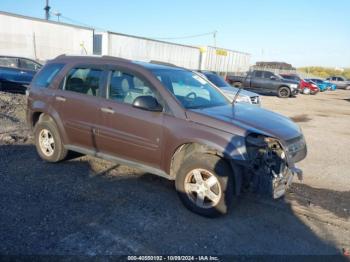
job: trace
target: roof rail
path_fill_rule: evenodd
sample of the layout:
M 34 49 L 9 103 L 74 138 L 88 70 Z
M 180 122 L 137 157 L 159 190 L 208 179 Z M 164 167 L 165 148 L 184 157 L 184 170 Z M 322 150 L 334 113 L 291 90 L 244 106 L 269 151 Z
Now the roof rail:
M 150 61 L 149 63 L 161 65 L 175 67 L 179 67 L 176 65 L 171 63 L 165 62 L 154 60 L 150 60 Z
M 119 57 L 107 55 L 103 55 L 100 57 L 104 58 L 115 59 L 119 59 L 117 60 L 123 61 L 130 62 L 131 60 Z
M 55 59 L 66 57 L 66 54 L 60 54 L 62 55 L 58 55 Z

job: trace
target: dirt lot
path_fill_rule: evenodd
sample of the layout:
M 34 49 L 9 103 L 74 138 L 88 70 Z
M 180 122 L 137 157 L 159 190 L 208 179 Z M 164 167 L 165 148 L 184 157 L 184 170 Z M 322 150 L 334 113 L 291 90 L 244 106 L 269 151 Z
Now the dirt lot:
M 263 97 L 263 106 L 291 117 L 302 126 L 308 145 L 309 153 L 307 159 L 298 165 L 305 171 L 304 183 L 294 182 L 289 195 L 277 201 L 244 194 L 237 202 L 234 209 L 228 216 L 217 219 L 208 219 L 197 216 L 184 208 L 177 197 L 173 183 L 137 170 L 85 156 L 58 164 L 48 164 L 39 159 L 24 123 L 24 96 L 0 93 L 0 254 L 136 254 L 324 254 L 339 254 L 350 248 L 350 91 L 324 92 L 315 96 L 301 96 L 297 98 L 281 99 L 274 97 Z

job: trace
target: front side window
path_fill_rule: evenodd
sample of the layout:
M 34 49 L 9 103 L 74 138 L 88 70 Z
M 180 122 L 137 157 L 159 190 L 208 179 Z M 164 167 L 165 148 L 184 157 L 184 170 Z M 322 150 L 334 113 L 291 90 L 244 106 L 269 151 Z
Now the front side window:
M 274 77 L 274 74 L 270 72 L 264 72 L 264 78 L 266 79 L 270 79 L 273 75 Z
M 218 87 L 230 87 L 230 86 L 223 78 L 218 75 L 214 74 L 205 74 L 205 75 L 208 79 L 210 81 L 215 85 Z
M 130 73 L 123 72 L 118 70 L 116 71 L 112 71 L 109 83 L 109 89 L 108 98 L 115 101 L 128 104 L 132 104 L 137 97 L 142 96 L 152 96 L 156 98 L 153 90 L 148 83 L 136 76 Z
M 68 74 L 65 79 L 65 83 L 63 89 L 69 91 L 80 93 L 93 96 L 99 96 L 100 82 L 102 78 L 102 69 L 84 68 L 73 68 Z
M 24 69 L 36 71 L 40 69 L 41 67 L 41 65 L 33 61 L 26 59 L 22 59 L 21 57 L 20 62 L 20 68 L 23 68 Z
M 255 77 L 260 78 L 264 77 L 263 76 L 263 72 L 261 71 L 255 71 Z
M 59 72 L 62 68 L 63 68 L 64 64 L 49 64 L 43 68 L 38 74 L 33 81 L 33 86 L 35 87 L 44 88 L 48 87 L 54 78 Z
M 18 60 L 17 58 L 9 57 L 0 57 L 0 66 L 6 67 L 17 68 L 18 66 Z
M 220 106 L 229 104 L 229 102 L 222 93 L 215 88 L 206 80 L 198 75 L 190 71 L 183 70 L 159 69 L 155 69 L 151 71 L 162 83 L 176 98 L 185 108 L 190 109 L 210 107 Z

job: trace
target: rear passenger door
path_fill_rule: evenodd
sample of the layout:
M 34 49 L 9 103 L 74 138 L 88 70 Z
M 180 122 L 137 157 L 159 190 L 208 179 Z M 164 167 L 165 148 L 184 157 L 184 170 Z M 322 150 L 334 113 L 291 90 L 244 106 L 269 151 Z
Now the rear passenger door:
M 117 68 L 113 68 L 109 73 L 106 97 L 101 104 L 101 113 L 102 111 L 101 124 L 97 139 L 97 144 L 98 148 L 101 153 L 128 160 L 135 162 L 142 162 L 147 165 L 152 167 L 159 168 L 161 160 L 161 147 L 163 132 L 163 112 L 153 112 L 140 109 L 132 106 L 134 100 L 140 96 L 154 96 L 159 102 L 159 96 L 156 91 L 147 80 L 133 71 Z
M 101 114 L 100 113 L 100 103 L 101 101 L 100 92 L 105 81 L 105 72 L 102 67 L 96 66 L 78 66 L 69 70 L 68 74 L 64 78 L 59 89 L 54 90 L 54 105 L 64 126 L 68 141 L 65 143 L 74 147 L 83 148 L 92 151 L 96 151 L 96 142 L 95 137 Z

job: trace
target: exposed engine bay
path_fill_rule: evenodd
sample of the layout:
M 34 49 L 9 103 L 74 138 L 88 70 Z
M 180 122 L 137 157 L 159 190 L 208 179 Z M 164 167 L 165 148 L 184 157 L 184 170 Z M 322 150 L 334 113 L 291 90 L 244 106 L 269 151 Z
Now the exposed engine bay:
M 302 173 L 300 169 L 295 168 L 293 162 L 292 164 L 288 162 L 286 153 L 279 141 L 276 139 L 260 135 L 249 135 L 246 140 L 246 145 L 249 158 L 248 176 L 244 182 L 244 186 L 250 191 L 263 194 L 267 194 L 274 198 L 274 199 L 282 197 L 292 182 L 295 173 L 297 174 L 299 179 L 302 180 Z

